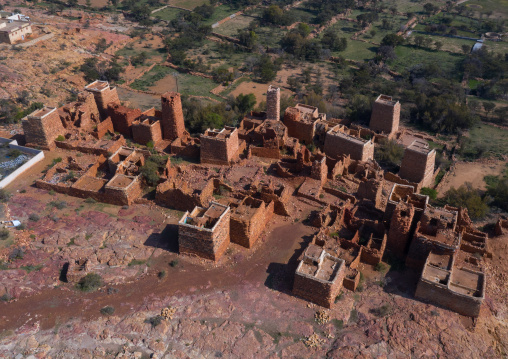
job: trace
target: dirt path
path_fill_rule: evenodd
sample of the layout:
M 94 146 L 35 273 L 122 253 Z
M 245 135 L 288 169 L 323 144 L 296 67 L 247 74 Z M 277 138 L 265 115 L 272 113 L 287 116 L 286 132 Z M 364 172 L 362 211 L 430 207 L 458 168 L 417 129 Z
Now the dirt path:
M 300 223 L 290 223 L 279 217 L 270 230 L 264 243 L 259 244 L 265 248 L 260 248 L 250 257 L 233 264 L 211 269 L 184 261 L 175 268 L 168 267 L 168 263 L 177 256 L 173 253 L 167 252 L 157 258 L 149 269 L 148 275 L 132 283 L 109 286 L 119 291 L 108 295 L 105 289 L 95 293 L 82 293 L 65 286 L 43 291 L 42 293 L 13 302 L 0 304 L 0 331 L 13 330 L 24 325 L 32 325 L 38 321 L 42 329 L 48 329 L 77 317 L 91 319 L 98 317 L 101 308 L 110 305 L 115 307 L 115 313 L 121 316 L 145 309 L 152 299 L 169 295 L 182 295 L 192 293 L 200 293 L 237 286 L 241 284 L 265 281 L 268 276 L 268 270 L 272 265 L 280 266 L 295 260 L 295 251 L 303 246 L 299 245 L 309 238 L 315 230 Z M 156 274 L 164 268 L 169 273 L 165 279 L 159 280 Z

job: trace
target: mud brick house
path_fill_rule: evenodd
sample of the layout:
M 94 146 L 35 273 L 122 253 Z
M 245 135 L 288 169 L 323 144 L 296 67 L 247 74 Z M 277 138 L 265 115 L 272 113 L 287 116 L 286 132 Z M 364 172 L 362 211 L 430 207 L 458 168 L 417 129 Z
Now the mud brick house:
M 231 242 L 235 243 L 247 248 L 252 248 L 255 243 L 259 238 L 267 223 L 273 215 L 274 203 L 272 200 L 266 206 L 264 201 L 250 197 L 245 197 L 237 207 L 231 210 L 231 220 L 230 224 L 231 238 Z
M 420 270 L 424 266 L 426 259 L 431 250 L 439 254 L 454 254 L 460 248 L 461 240 L 461 234 L 456 231 L 457 217 L 457 212 L 453 211 L 449 211 L 442 208 L 436 208 L 429 205 L 424 212 L 420 221 L 417 225 L 414 236 L 411 242 L 406 259 L 406 266 Z
M 410 146 L 406 148 L 404 154 L 399 173 L 400 177 L 419 184 L 419 188 L 431 186 L 434 176 L 435 160 L 436 154 L 435 150 L 431 150 L 427 142 L 422 140 L 415 140 Z
M 345 264 L 344 260 L 334 257 L 318 246 L 311 244 L 306 251 L 296 270 L 293 289 L 293 294 L 319 305 L 327 308 L 331 307 L 339 293 L 342 285 L 345 274 Z
M 325 140 L 324 151 L 328 157 L 337 158 L 344 155 L 349 155 L 351 159 L 355 160 L 364 161 L 372 160 L 374 155 L 374 144 L 371 139 L 367 140 L 360 137 L 357 133 L 357 131 L 351 130 L 342 125 L 337 125 L 327 132 Z
M 150 143 L 155 146 L 162 141 L 162 135 L 161 122 L 162 112 L 152 108 L 142 113 L 141 116 L 132 123 L 132 130 L 133 140 L 137 143 L 144 145 Z
M 230 165 L 239 159 L 239 141 L 237 128 L 227 126 L 221 130 L 209 129 L 208 128 L 200 138 L 201 147 L 200 158 L 201 163 L 206 163 L 220 165 Z
M 178 235 L 179 249 L 180 253 L 195 255 L 211 260 L 218 261 L 226 250 L 230 242 L 230 207 L 214 202 L 207 208 L 196 207 L 191 213 L 187 211 L 179 222 L 179 231 Z
M 24 40 L 28 37 L 32 35 L 32 30 L 30 21 L 26 21 L 7 19 L 0 19 L 0 42 L 10 44 L 14 44 L 20 41 Z
M 372 113 L 369 126 L 372 130 L 386 134 L 390 138 L 398 131 L 400 118 L 400 112 L 401 106 L 399 102 L 392 99 L 392 97 L 380 94 L 373 104 Z
M 115 132 L 117 132 L 128 138 L 132 138 L 132 126 L 135 121 L 143 114 L 139 109 L 132 109 L 122 105 L 118 104 L 110 104 L 108 107 L 108 113 L 111 119 Z
M 280 88 L 275 87 L 270 85 L 267 91 L 267 99 L 266 97 L 267 107 L 266 118 L 270 120 L 280 120 Z
M 161 98 L 162 114 L 161 123 L 163 139 L 171 141 L 183 137 L 185 133 L 185 129 L 183 113 L 180 94 L 175 92 L 168 92 L 163 94 Z
M 78 101 L 65 105 L 58 109 L 59 115 L 66 130 L 70 130 L 73 128 L 78 128 L 85 131 L 90 131 L 101 122 L 99 111 L 94 97 L 92 93 L 85 91 L 78 93 Z M 113 128 L 111 125 L 110 129 L 113 133 Z
M 413 186 L 397 184 L 394 184 L 390 193 L 388 197 L 388 200 L 386 205 L 384 219 L 389 223 L 393 213 L 398 204 L 401 202 L 407 203 L 413 205 L 415 210 L 415 214 L 413 223 L 420 221 L 422 215 L 426 209 L 429 201 L 429 196 L 424 195 L 415 193 L 415 189 Z
M 466 316 L 475 317 L 479 316 L 481 305 L 485 297 L 485 289 L 486 283 L 484 273 L 479 270 L 474 270 L 467 268 L 459 267 L 455 262 L 457 257 L 452 254 L 448 253 L 441 254 L 437 252 L 431 251 L 426 259 L 423 270 L 416 289 L 415 297 L 444 307 Z
M 22 125 L 27 145 L 33 147 L 39 147 L 45 150 L 47 150 L 55 148 L 55 140 L 58 136 L 62 136 L 65 134 L 65 130 L 62 124 L 60 117 L 56 108 L 46 106 L 41 109 L 35 111 L 26 117 L 22 119 Z
M 98 80 L 86 86 L 85 85 L 85 90 L 93 94 L 98 109 L 101 117 L 106 118 L 108 115 L 108 105 L 119 105 L 120 103 L 116 87 L 111 87 L 107 81 L 100 81 Z
M 211 199 L 212 199 L 214 187 L 213 180 L 205 180 L 205 179 L 189 183 L 189 178 L 179 175 L 162 183 L 157 186 L 155 202 L 159 205 L 179 210 L 184 210 L 188 211 L 197 206 L 207 206 Z
M 298 104 L 294 107 L 288 107 L 285 112 L 283 121 L 288 130 L 288 135 L 296 138 L 306 144 L 311 144 L 313 143 L 316 130 L 316 125 L 318 121 L 326 121 L 326 114 L 320 113 L 318 112 L 318 108 L 302 104 Z

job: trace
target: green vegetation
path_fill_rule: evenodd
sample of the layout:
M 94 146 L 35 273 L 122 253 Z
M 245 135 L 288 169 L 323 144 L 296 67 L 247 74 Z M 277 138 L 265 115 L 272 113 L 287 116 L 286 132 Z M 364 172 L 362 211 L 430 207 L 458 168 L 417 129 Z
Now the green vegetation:
M 114 314 L 115 310 L 115 308 L 111 306 L 107 306 L 102 308 L 101 307 L 100 313 L 103 315 L 109 316 Z
M 128 266 L 135 266 L 142 265 L 146 263 L 146 260 L 140 260 L 135 259 L 131 260 L 131 262 L 129 262 Z
M 438 194 L 436 190 L 431 188 L 425 187 L 424 187 L 420 190 L 420 194 L 429 196 L 430 199 L 434 200 L 437 198 L 437 194 Z
M 441 201 L 456 207 L 462 207 L 467 208 L 469 214 L 472 219 L 481 219 L 485 217 L 488 211 L 488 206 L 485 199 L 481 195 L 478 191 L 472 188 L 470 184 L 466 183 L 466 184 L 456 189 L 452 187 L 451 189 L 447 191 Z
M 103 282 L 102 277 L 98 274 L 94 273 L 90 273 L 80 279 L 76 286 L 78 289 L 84 292 L 91 292 L 95 291 L 100 288 L 103 284 Z
M 6 190 L 2 188 L 1 190 L 0 188 L 0 203 L 4 203 L 8 202 L 11 196 L 11 194 Z

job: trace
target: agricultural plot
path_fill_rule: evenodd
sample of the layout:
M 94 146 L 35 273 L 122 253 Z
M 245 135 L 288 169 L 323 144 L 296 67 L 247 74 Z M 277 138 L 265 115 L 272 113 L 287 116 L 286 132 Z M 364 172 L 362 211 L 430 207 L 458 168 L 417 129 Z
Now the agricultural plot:
M 382 3 L 389 8 L 395 7 L 398 12 L 405 13 L 423 13 L 423 7 L 425 3 L 430 3 L 436 6 L 440 7 L 445 5 L 446 1 L 440 0 L 421 1 L 407 0 L 387 0 Z
M 224 35 L 229 36 L 236 37 L 239 31 L 246 28 L 250 25 L 254 18 L 248 16 L 244 16 L 240 15 L 222 24 L 214 29 L 214 32 Z
M 373 23 L 368 31 L 364 34 L 359 37 L 361 39 L 367 40 L 367 41 L 379 44 L 386 35 L 400 30 L 402 26 L 406 24 L 408 20 L 407 17 L 394 15 L 394 16 L 383 13 L 379 18 L 379 20 Z M 383 28 L 383 20 L 387 21 L 390 26 L 386 28 Z M 373 30 L 376 32 L 373 36 L 371 32 Z
M 375 57 L 377 52 L 377 47 L 369 43 L 364 42 L 355 40 L 348 39 L 348 45 L 345 51 L 339 52 L 333 52 L 332 55 L 335 56 L 341 56 L 348 60 L 361 61 L 369 60 Z
M 431 48 L 434 49 L 435 47 L 434 43 L 439 42 L 443 44 L 441 50 L 455 52 L 453 53 L 463 54 L 462 46 L 467 45 L 471 49 L 476 42 L 477 41 L 450 37 L 441 36 L 437 35 L 430 35 L 414 32 L 409 39 L 413 43 L 415 36 L 422 36 L 426 38 L 429 38 L 432 42 Z
M 185 11 L 173 8 L 168 7 L 153 14 L 153 16 L 162 20 L 170 22 L 171 21 L 175 19 L 184 16 L 182 15 Z
M 172 0 L 168 1 L 169 5 L 181 7 L 187 9 L 192 10 L 198 6 L 205 4 L 209 4 L 209 0 Z
M 459 64 L 464 60 L 464 55 L 456 54 L 451 54 L 447 52 L 423 49 L 408 45 L 396 46 L 395 53 L 397 57 L 391 64 L 391 68 L 398 72 L 403 72 L 416 65 L 421 64 L 431 64 L 435 66 L 445 74 L 453 75 L 453 78 L 459 82 L 462 78 L 462 73 L 459 69 Z
M 481 13 L 486 14 L 490 14 L 489 18 L 495 19 L 506 18 L 508 15 L 508 0 L 473 0 L 465 3 L 465 6 L 470 10 L 474 11 L 478 14 Z
M 493 126 L 481 123 L 469 130 L 469 139 L 471 140 L 465 143 L 464 153 L 476 153 L 479 151 L 483 152 L 483 156 L 495 155 L 493 156 L 502 155 L 506 155 L 508 152 L 508 130 L 501 129 Z

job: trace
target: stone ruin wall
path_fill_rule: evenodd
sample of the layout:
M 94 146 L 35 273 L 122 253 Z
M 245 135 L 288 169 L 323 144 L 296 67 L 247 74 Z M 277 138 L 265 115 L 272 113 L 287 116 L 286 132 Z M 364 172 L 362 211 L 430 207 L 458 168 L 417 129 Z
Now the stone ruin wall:
M 133 109 L 120 105 L 116 104 L 108 106 L 108 112 L 113 124 L 115 131 L 119 133 L 128 138 L 132 138 L 132 132 L 131 127 L 133 122 L 143 114 L 139 109 Z
M 299 110 L 292 107 L 286 109 L 284 116 L 284 124 L 287 128 L 289 137 L 293 137 L 298 139 L 306 144 L 310 144 L 313 143 L 315 127 L 315 123 L 306 123 L 301 121 L 301 116 Z
M 184 182 L 172 180 L 169 180 L 157 186 L 155 201 L 158 205 L 182 211 L 191 211 L 197 206 L 206 208 L 213 197 L 213 192 L 214 188 L 213 181 L 209 181 L 199 194 L 195 193 Z
M 353 140 L 349 140 L 347 137 L 332 135 L 334 134 L 327 134 L 325 141 L 324 152 L 329 156 L 335 158 L 345 155 L 349 155 L 351 159 L 355 160 L 364 161 L 370 160 L 374 158 L 374 145 L 371 141 L 364 143 L 359 143 Z
M 249 249 L 253 247 L 263 231 L 267 223 L 272 218 L 274 207 L 274 202 L 272 201 L 267 205 L 261 200 L 261 205 L 250 218 L 246 218 L 234 213 L 231 216 L 230 230 L 231 232 L 231 242 L 238 244 Z
M 357 193 L 357 197 L 361 199 L 365 199 L 369 200 L 373 202 L 376 208 L 380 208 L 382 204 L 382 193 L 384 181 L 385 180 L 381 179 L 372 178 L 367 180 L 360 182 Z
M 449 309 L 463 315 L 471 317 L 479 317 L 482 302 L 481 298 L 477 298 L 459 294 L 451 291 L 445 286 L 433 283 L 420 279 L 415 294 L 415 298 L 427 301 Z
M 108 132 L 110 133 L 114 133 L 114 127 L 110 116 L 107 119 L 101 122 L 96 125 L 97 126 L 93 133 L 92 134 L 98 139 L 102 139 Z
M 95 99 L 96 104 L 99 111 L 102 117 L 105 118 L 108 116 L 108 109 L 109 105 L 120 105 L 120 101 L 118 95 L 116 87 L 109 87 L 99 92 L 91 91 Z
M 401 202 L 396 207 L 392 215 L 387 240 L 387 248 L 393 253 L 400 258 L 404 258 L 407 247 L 411 240 L 411 228 L 415 210 L 413 205 Z
M 160 121 L 156 121 L 150 124 L 151 123 L 135 122 L 133 123 L 132 128 L 133 140 L 137 143 L 144 145 L 146 145 L 151 141 L 154 145 L 162 141 L 162 132 L 161 128 Z
M 295 275 L 293 287 L 293 294 L 313 303 L 317 304 L 326 308 L 330 308 L 339 294 L 341 289 L 345 274 L 345 265 L 342 265 L 340 270 L 336 273 L 336 278 L 334 282 L 322 282 L 296 273 Z
M 230 209 L 219 220 L 213 232 L 208 230 L 200 230 L 197 228 L 181 225 L 179 227 L 178 239 L 179 243 L 179 252 L 182 254 L 194 255 L 208 259 L 218 261 L 227 249 L 230 242 L 230 235 L 229 231 L 230 221 Z
M 238 157 L 239 146 L 238 131 L 234 129 L 229 138 L 222 139 L 204 135 L 200 137 L 201 146 L 200 155 L 201 163 L 206 163 L 220 165 L 229 165 L 236 160 Z

